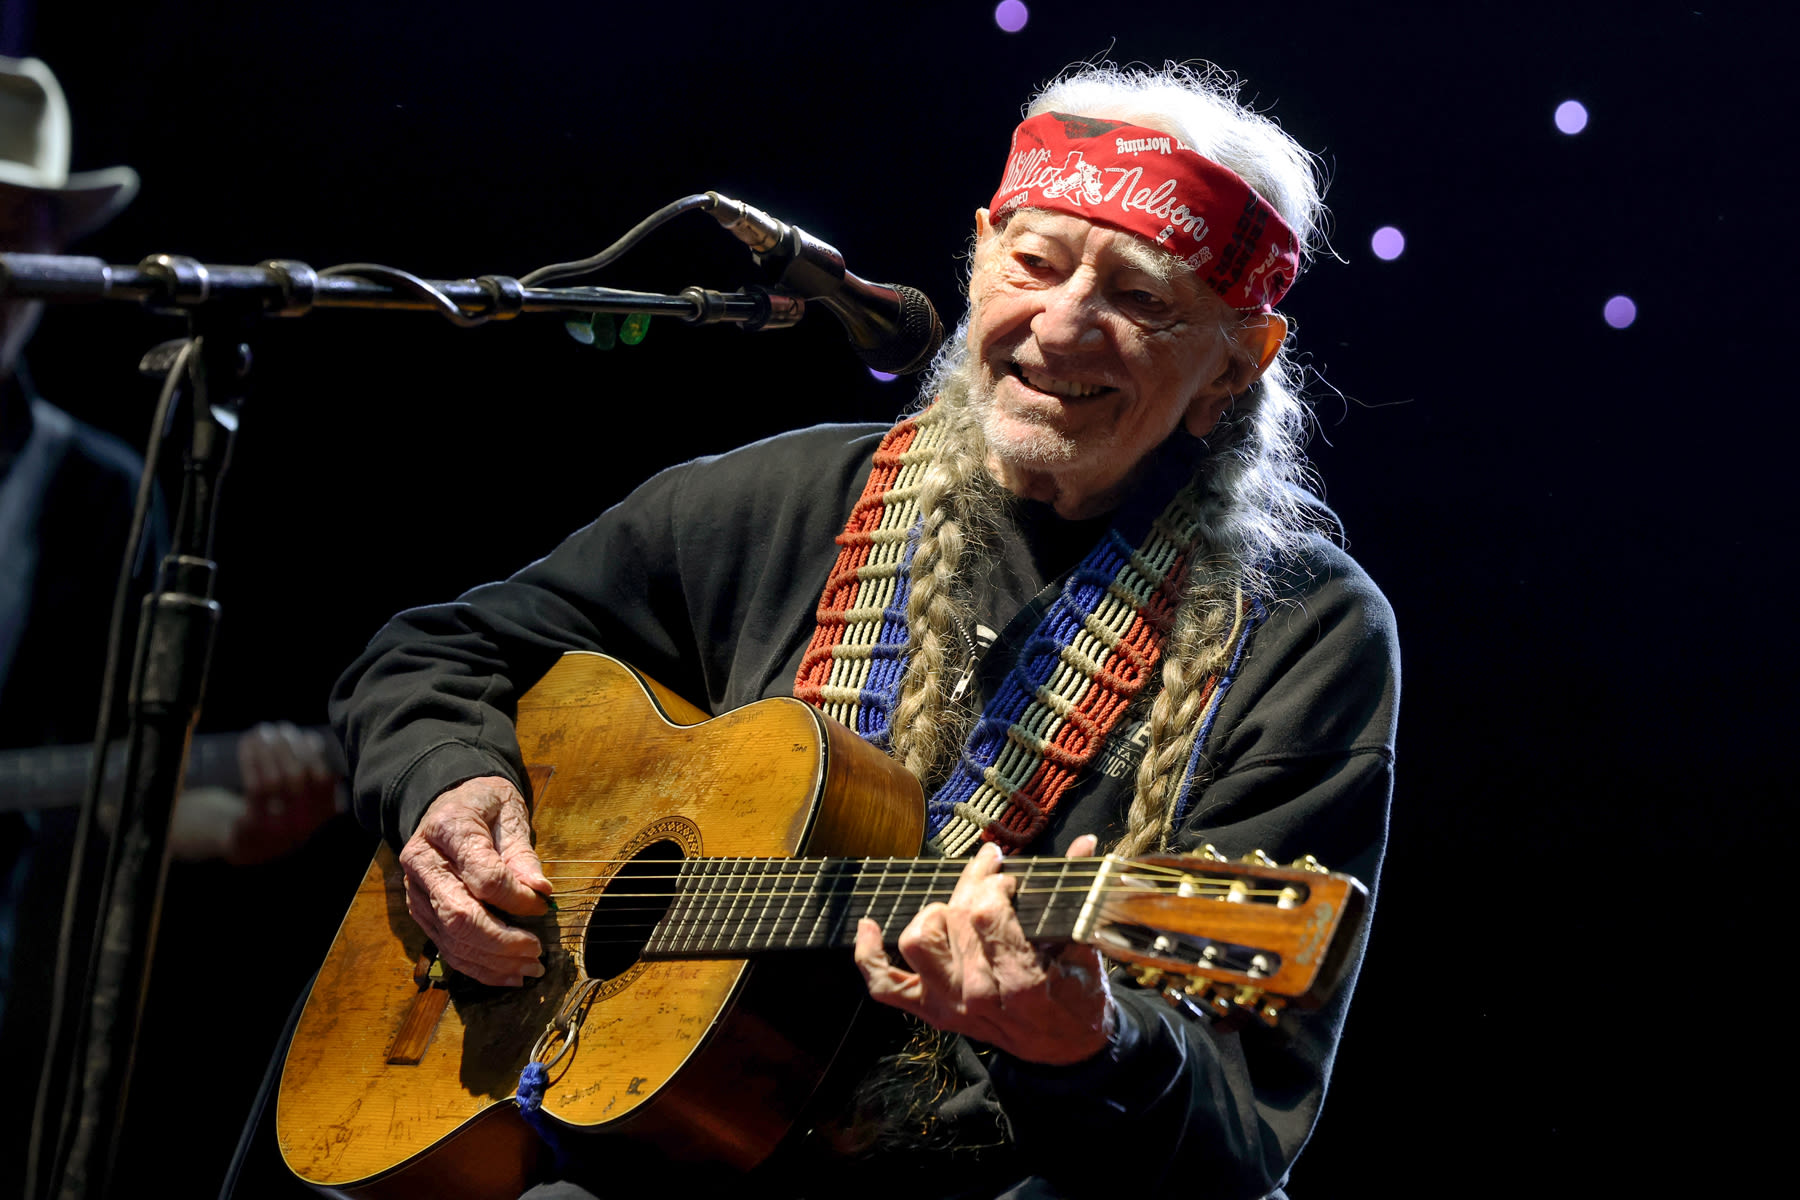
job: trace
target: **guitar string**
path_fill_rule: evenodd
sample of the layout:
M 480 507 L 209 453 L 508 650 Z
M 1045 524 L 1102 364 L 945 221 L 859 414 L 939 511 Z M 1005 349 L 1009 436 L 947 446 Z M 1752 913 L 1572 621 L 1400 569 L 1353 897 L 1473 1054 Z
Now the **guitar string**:
M 966 863 L 938 860 L 713 858 L 681 860 L 673 874 L 634 874 L 628 877 L 643 880 L 792 879 L 797 881 L 819 877 L 834 863 L 859 864 L 852 870 L 838 871 L 839 876 L 853 874 L 860 879 L 879 871 L 882 878 L 903 870 L 903 880 L 929 870 L 929 883 L 960 874 Z M 1171 868 L 1153 864 L 1133 864 L 1118 873 L 1122 878 L 1197 881 L 1226 886 L 1246 876 L 1234 872 Z M 1106 864 L 1079 867 L 1072 876 L 1061 864 L 1075 860 L 1038 859 L 1018 861 L 1027 869 L 1003 872 L 1029 882 L 1032 872 L 1042 869 L 1047 875 L 1054 867 L 1059 887 L 1073 881 L 1093 880 L 1109 872 Z M 619 872 L 545 874 L 552 882 L 595 881 L 615 878 Z M 578 860 L 550 860 L 543 863 L 576 862 L 625 866 L 635 859 Z M 703 872 L 690 869 L 692 864 L 721 864 Z
M 705 902 L 751 898 L 786 898 L 814 895 L 829 897 L 951 895 L 950 889 L 923 884 L 887 888 L 877 881 L 868 886 L 834 887 L 780 886 L 788 881 L 774 881 L 778 886 L 710 887 L 710 880 L 688 881 L 690 886 L 672 891 L 623 891 L 600 887 L 552 892 L 559 909 L 582 903 L 634 898 L 663 898 L 670 901 Z M 1114 884 L 1101 889 L 1102 896 L 1172 896 L 1229 900 L 1231 896 L 1281 898 L 1289 893 L 1290 888 L 1242 888 L 1210 883 L 1193 887 L 1184 893 L 1179 887 Z M 1085 895 L 1094 890 L 1091 882 L 1079 885 L 1022 886 L 1015 889 L 1014 896 Z M 655 878 L 633 877 L 625 882 L 636 884 L 656 882 Z
M 784 901 L 781 908 L 771 914 L 767 902 L 753 917 L 748 907 L 742 912 L 720 911 L 717 904 L 706 904 L 700 912 L 685 913 L 674 927 L 688 936 L 717 934 L 727 930 L 753 939 L 781 928 L 797 929 L 810 919 L 814 924 L 825 910 L 816 904 L 789 914 L 785 901 L 806 893 L 784 893 L 734 893 L 722 898 L 734 902 L 745 897 Z M 564 936 L 588 925 L 587 918 L 602 910 L 615 919 L 603 927 L 614 934 L 629 930 L 654 930 L 670 914 L 670 904 L 645 905 L 597 904 L 515 919 L 515 926 L 530 929 L 555 929 Z M 909 917 L 922 909 L 922 894 L 891 894 L 864 892 L 853 894 L 872 898 L 872 904 L 860 914 L 888 922 L 904 911 Z M 619 919 L 639 914 L 653 914 L 649 920 L 628 923 Z M 1034 897 L 1056 897 L 1056 889 L 1040 889 L 1033 892 Z M 1114 889 L 1141 896 L 1139 889 Z M 1053 900 L 1044 900 L 1042 910 L 1047 911 Z M 1262 894 L 1279 898 L 1279 892 Z
M 822 856 L 816 857 L 794 857 L 739 855 L 644 861 L 678 861 L 683 864 L 738 863 L 780 865 L 795 865 L 832 863 L 926 867 L 936 870 L 960 870 L 968 865 L 968 859 L 882 857 L 866 858 Z M 1105 858 L 1065 858 L 1041 856 L 1005 859 L 1001 865 L 1011 873 L 1019 868 L 1060 867 L 1065 864 L 1078 864 L 1100 868 L 1107 865 Z M 1114 866 L 1128 866 L 1131 870 L 1176 874 L 1242 865 L 1196 858 L 1195 863 L 1209 863 L 1209 867 L 1180 868 L 1168 864 L 1138 860 L 1123 860 Z M 540 863 L 613 865 L 639 861 L 637 856 L 623 858 L 572 859 L 540 858 Z
M 799 887 L 714 887 L 706 885 L 733 877 L 716 876 L 687 879 L 691 886 L 681 891 L 624 892 L 602 888 L 552 891 L 551 898 L 573 898 L 558 903 L 552 913 L 590 912 L 602 906 L 619 911 L 627 911 L 618 901 L 640 899 L 661 901 L 665 910 L 678 903 L 713 906 L 745 900 L 786 901 L 811 897 L 834 900 L 869 897 L 899 901 L 948 894 L 928 881 L 913 886 L 883 887 L 878 880 L 870 887 L 833 888 Z M 1209 881 L 1183 894 L 1176 888 L 1119 884 L 1100 889 L 1101 898 L 1166 896 L 1232 902 L 1232 896 L 1252 900 L 1289 898 L 1289 889 L 1247 888 Z M 1094 891 L 1091 883 L 1017 887 L 1014 899 L 1087 895 Z M 682 876 L 632 876 L 630 882 L 643 883 L 665 880 L 681 881 Z M 397 895 L 402 888 L 389 889 Z
M 816 925 L 824 913 L 822 909 L 789 915 L 760 915 L 752 918 L 734 917 L 724 914 L 680 920 L 667 932 L 702 938 L 721 936 L 752 939 L 778 936 L 782 930 L 791 938 L 808 925 Z M 655 912 L 637 921 L 615 919 L 596 926 L 580 918 L 571 920 L 527 919 L 517 922 L 514 927 L 564 938 L 584 939 L 595 945 L 643 939 L 623 936 L 636 930 L 646 936 L 663 925 L 666 911 L 636 910 L 645 913 Z M 869 918 L 885 925 L 900 917 L 910 920 L 920 909 L 908 906 L 895 905 L 887 908 L 871 908 L 855 915 Z M 615 936 L 601 938 L 593 935 L 598 931 Z M 613 918 L 627 917 L 629 913 L 612 913 Z M 839 915 L 835 923 L 840 927 L 843 919 Z
M 659 900 L 664 910 L 678 904 L 714 906 L 746 900 L 784 901 L 817 897 L 820 901 L 865 898 L 905 900 L 948 895 L 943 889 L 922 885 L 891 888 L 880 886 L 840 888 L 790 887 L 708 887 L 705 879 L 688 881 L 695 885 L 679 891 L 628 892 L 604 889 L 552 892 L 552 897 L 574 898 L 573 902 L 559 902 L 551 913 L 587 912 L 602 907 L 624 909 L 619 900 Z M 1252 900 L 1288 898 L 1288 889 L 1236 888 L 1229 885 L 1206 884 L 1183 894 L 1178 889 L 1117 884 L 1100 889 L 1100 898 L 1172 896 L 1181 899 L 1206 899 L 1229 904 L 1234 896 Z M 1014 899 L 1066 896 L 1073 897 L 1090 895 L 1092 884 L 1017 888 Z M 631 883 L 651 882 L 658 877 L 632 877 Z
M 823 873 L 833 863 L 856 863 L 854 870 L 840 870 L 837 874 L 864 877 L 879 869 L 883 877 L 903 868 L 905 878 L 928 868 L 933 881 L 962 872 L 965 863 L 932 860 L 715 858 L 683 860 L 672 874 L 632 874 L 631 878 L 654 880 L 685 877 L 694 879 L 809 878 Z M 1119 873 L 1122 877 L 1223 882 L 1245 877 L 1237 873 L 1222 871 L 1213 873 L 1135 864 Z M 1003 873 L 1027 880 L 1040 868 L 1049 874 L 1053 865 L 1072 860 L 1043 859 L 1026 861 L 1024 871 L 1008 870 Z M 613 879 L 619 872 L 545 874 L 554 882 Z M 1105 864 L 1078 868 L 1073 878 L 1091 880 L 1109 872 Z M 636 860 L 629 859 L 602 860 L 540 860 L 546 863 L 577 861 L 623 866 Z M 701 872 L 690 869 L 691 864 L 722 864 L 717 868 Z M 1055 867 L 1059 882 L 1071 878 L 1065 868 Z M 932 862 L 929 868 L 922 867 L 921 862 Z
M 781 928 L 817 920 L 822 910 L 818 903 L 787 914 L 787 905 L 796 898 L 841 901 L 870 896 L 872 905 L 863 915 L 876 918 L 876 906 L 886 901 L 886 911 L 880 914 L 884 927 L 903 907 L 915 915 L 934 894 L 941 895 L 945 876 L 962 873 L 964 862 L 929 861 L 930 878 L 912 879 L 927 860 L 824 860 L 753 858 L 682 859 L 683 867 L 698 861 L 724 867 L 701 875 L 678 867 L 674 874 L 628 876 L 632 882 L 687 881 L 686 894 L 610 892 L 596 887 L 551 892 L 552 896 L 581 897 L 576 904 L 563 903 L 550 913 L 513 919 L 518 928 L 556 930 L 558 942 L 568 949 L 643 941 L 635 937 L 592 938 L 584 932 L 592 915 L 604 908 L 610 916 L 621 917 L 640 912 L 657 914 L 654 920 L 630 926 L 614 921 L 606 927 L 612 934 L 641 929 L 649 937 L 679 900 L 700 911 L 687 913 L 677 926 L 686 937 L 709 937 L 728 931 L 744 942 L 767 941 Z M 1164 882 L 1200 883 L 1188 896 L 1227 903 L 1233 894 L 1243 898 L 1281 898 L 1286 890 L 1234 887 L 1240 876 L 1196 878 L 1196 873 L 1158 864 L 1133 863 L 1132 876 L 1162 876 Z M 873 888 L 819 889 L 800 867 L 830 861 L 857 862 L 859 876 L 879 862 L 884 876 L 904 862 L 906 887 L 884 888 L 878 878 Z M 1025 879 L 1033 869 L 1056 867 L 1059 879 L 1049 886 L 1023 886 L 1015 892 L 1015 900 L 1035 899 L 1085 895 L 1106 871 L 1104 866 L 1084 870 L 1071 882 L 1061 859 L 1012 860 L 1026 867 Z M 1121 883 L 1102 891 L 1103 897 L 1168 893 L 1173 888 L 1133 886 Z M 764 902 L 755 918 L 718 909 L 746 900 Z M 625 864 L 632 859 L 544 859 L 542 863 Z M 552 879 L 607 880 L 617 876 L 611 873 L 584 876 L 558 875 Z M 618 901 L 655 898 L 659 904 L 631 907 Z M 731 871 L 738 864 L 762 864 L 761 872 Z M 709 885 L 726 882 L 752 885 L 720 889 Z M 769 883 L 808 884 L 785 888 L 756 886 Z M 766 910 L 778 901 L 782 907 L 772 914 Z
M 711 906 L 748 900 L 781 901 L 817 897 L 821 902 L 863 898 L 906 900 L 934 897 L 947 898 L 947 893 L 930 889 L 887 889 L 876 887 L 816 891 L 812 889 L 691 889 L 685 893 L 602 891 L 577 894 L 577 900 L 559 902 L 553 912 L 564 913 L 591 912 L 603 907 L 615 911 L 629 911 L 622 901 L 641 900 L 661 902 L 654 906 L 667 910 L 679 903 L 691 906 Z M 1288 899 L 1285 889 L 1196 889 L 1184 895 L 1162 888 L 1111 887 L 1101 890 L 1100 898 L 1174 896 L 1179 899 L 1201 899 L 1230 904 L 1235 896 L 1251 902 Z M 1021 888 L 1014 893 L 1014 900 L 1087 896 L 1092 888 Z

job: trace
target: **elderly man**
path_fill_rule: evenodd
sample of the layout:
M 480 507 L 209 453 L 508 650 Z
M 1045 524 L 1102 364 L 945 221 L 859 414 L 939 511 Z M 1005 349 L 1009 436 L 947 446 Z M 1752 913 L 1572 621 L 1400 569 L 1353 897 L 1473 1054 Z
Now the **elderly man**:
M 1378 590 L 1334 542 L 1335 518 L 1301 487 L 1303 413 L 1286 370 L 1287 324 L 1273 309 L 1293 281 L 1322 212 L 1310 157 L 1215 73 L 1088 68 L 1058 79 L 1030 105 L 989 208 L 977 211 L 969 316 L 936 365 L 919 410 L 888 430 L 838 426 L 803 431 L 667 471 L 514 578 L 394 619 L 339 684 L 333 714 L 356 760 L 355 803 L 402 851 L 410 910 L 450 964 L 486 983 L 515 986 L 543 972 L 539 940 L 492 913 L 538 914 L 552 888 L 532 847 L 523 762 L 511 734 L 511 704 L 564 650 L 603 649 L 717 713 L 777 694 L 809 700 L 897 758 L 925 784 L 929 848 L 969 860 L 951 902 L 925 907 L 888 955 L 873 921 L 860 927 L 854 956 L 874 1000 L 914 1017 L 912 1043 L 883 1057 L 841 1118 L 790 1139 L 767 1186 L 784 1194 L 1085 1195 L 1127 1180 L 1221 1196 L 1277 1195 L 1318 1114 L 1350 987 L 1320 1011 L 1232 1030 L 1109 976 L 1090 947 L 1033 950 L 1014 916 L 1001 855 L 1198 848 L 1317 857 L 1374 885 L 1383 853 L 1398 693 L 1392 616 Z M 1001 752 L 1036 756 L 1021 769 L 990 770 Z

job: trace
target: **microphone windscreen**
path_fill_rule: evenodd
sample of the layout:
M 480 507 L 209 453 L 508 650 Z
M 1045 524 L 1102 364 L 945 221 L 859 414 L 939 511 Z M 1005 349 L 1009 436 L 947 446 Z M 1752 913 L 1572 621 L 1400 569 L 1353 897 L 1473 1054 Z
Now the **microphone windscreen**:
M 873 369 L 895 375 L 915 373 L 929 365 L 943 341 L 943 328 L 937 312 L 927 297 L 917 289 L 903 284 L 889 285 L 899 298 L 898 334 L 876 346 L 859 352 L 863 361 Z

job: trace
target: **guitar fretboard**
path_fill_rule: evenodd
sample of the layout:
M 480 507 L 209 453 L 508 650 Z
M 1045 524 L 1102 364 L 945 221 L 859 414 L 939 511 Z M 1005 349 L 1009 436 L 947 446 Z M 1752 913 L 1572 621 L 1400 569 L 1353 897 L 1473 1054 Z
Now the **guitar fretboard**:
M 865 916 L 880 924 L 885 942 L 891 946 L 914 916 L 929 903 L 948 901 L 966 860 L 926 859 L 796 859 L 720 858 L 680 861 L 669 910 L 651 934 L 642 956 L 648 959 L 735 957 L 774 951 L 849 947 L 854 943 L 858 921 Z M 1017 879 L 1013 897 L 1023 931 L 1032 941 L 1067 942 L 1094 883 L 1096 859 L 1027 858 L 1006 860 L 1001 869 Z

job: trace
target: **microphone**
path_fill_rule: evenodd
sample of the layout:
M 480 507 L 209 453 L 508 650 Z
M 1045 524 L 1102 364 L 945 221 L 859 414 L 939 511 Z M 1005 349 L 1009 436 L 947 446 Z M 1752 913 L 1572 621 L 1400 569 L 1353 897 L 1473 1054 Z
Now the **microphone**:
M 942 323 L 926 295 L 907 285 L 886 285 L 867 282 L 845 269 L 842 255 L 831 245 L 754 207 L 711 190 L 707 211 L 751 249 L 757 263 L 766 270 L 770 282 L 826 307 L 845 328 L 863 361 L 875 370 L 891 374 L 913 373 L 929 364 L 943 339 Z

